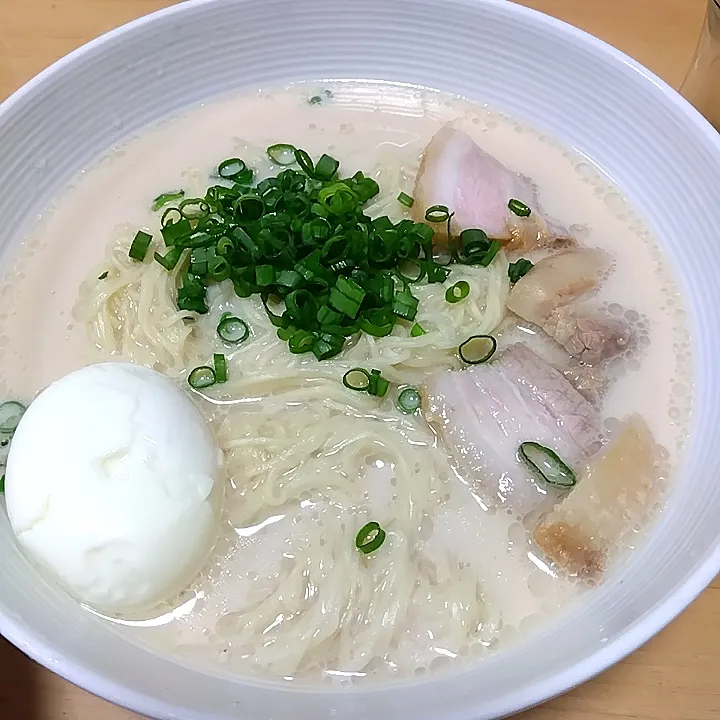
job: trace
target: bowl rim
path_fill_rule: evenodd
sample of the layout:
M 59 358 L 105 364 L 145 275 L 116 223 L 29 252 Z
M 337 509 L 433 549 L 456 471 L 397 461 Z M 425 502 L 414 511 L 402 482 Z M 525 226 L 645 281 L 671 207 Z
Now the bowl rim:
M 663 600 L 635 622 L 626 633 L 556 674 L 550 682 L 539 680 L 485 706 L 476 718 L 504 718 L 543 703 L 581 685 L 625 658 L 663 629 L 694 601 L 712 582 L 720 572 L 720 536 L 715 547 L 708 550 L 692 569 Z M 106 675 L 74 661 L 33 632 L 25 623 L 0 614 L 0 634 L 29 657 L 69 682 L 118 706 L 161 720 L 176 720 L 184 716 L 185 708 L 130 689 Z M 668 102 L 683 112 L 686 122 L 692 123 L 707 141 L 720 147 L 720 136 L 698 111 L 661 78 L 625 53 L 593 35 L 560 19 L 509 0 L 431 0 L 437 4 L 491 5 L 529 19 L 538 26 L 560 31 L 576 43 L 622 64 L 639 76 L 638 82 L 649 82 L 663 94 Z M 64 70 L 71 68 L 76 61 L 150 23 L 161 22 L 196 8 L 230 2 L 244 3 L 254 0 L 175 0 L 175 4 L 142 16 L 104 33 L 77 48 L 46 67 L 0 103 L 0 119 Z M 363 688 L 366 693 L 392 691 L 392 684 Z M 468 720 L 468 716 L 452 713 L 445 720 Z M 290 688 L 278 686 L 278 690 L 293 692 Z M 295 692 L 302 693 L 305 688 L 297 688 Z

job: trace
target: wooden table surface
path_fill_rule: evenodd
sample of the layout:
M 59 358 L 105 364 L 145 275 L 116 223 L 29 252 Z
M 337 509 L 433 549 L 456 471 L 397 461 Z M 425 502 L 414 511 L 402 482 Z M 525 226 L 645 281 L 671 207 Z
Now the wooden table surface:
M 627 660 L 574 691 L 520 716 L 524 720 L 720 720 L 720 579 L 716 581 L 680 618 Z M 56 59 L 103 32 L 139 16 L 173 3 L 169 0 L 0 0 L 0 100 Z M 597 35 L 641 61 L 674 86 L 679 84 L 689 63 L 702 22 L 706 0 L 523 0 L 525 4 L 567 21 Z M 84 692 L 38 666 L 0 638 L 0 720 L 139 720 L 139 716 L 111 705 Z

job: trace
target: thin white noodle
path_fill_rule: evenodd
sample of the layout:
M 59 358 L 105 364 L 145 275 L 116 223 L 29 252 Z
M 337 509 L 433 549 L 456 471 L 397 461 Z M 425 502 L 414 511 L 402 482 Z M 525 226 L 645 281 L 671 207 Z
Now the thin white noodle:
M 417 625 L 433 629 L 434 643 L 455 653 L 471 644 L 481 647 L 497 623 L 498 609 L 487 604 L 473 574 L 450 557 L 429 557 L 419 528 L 450 495 L 447 458 L 433 447 L 433 437 L 419 421 L 390 412 L 391 397 L 382 401 L 346 390 L 339 381 L 346 370 L 357 365 L 379 369 L 391 382 L 419 382 L 431 368 L 457 366 L 456 347 L 471 334 L 490 333 L 502 320 L 508 288 L 507 261 L 502 251 L 489 268 L 454 266 L 446 283 L 412 286 L 420 302 L 417 320 L 426 334 L 411 337 L 411 323 L 399 323 L 389 337 L 360 336 L 337 359 L 320 363 L 311 355 L 293 356 L 276 334 L 258 298 L 237 299 L 228 281 L 209 292 L 210 311 L 205 317 L 176 310 L 177 270 L 168 274 L 153 258 L 157 240 L 143 262 L 133 262 L 127 255 L 133 232 L 122 227 L 103 262 L 84 284 L 73 315 L 87 326 L 93 342 L 106 354 L 159 369 L 181 380 L 194 365 L 207 363 L 213 352 L 224 352 L 228 358 L 229 381 L 210 389 L 203 408 L 211 414 L 216 439 L 225 456 L 226 491 L 225 526 L 230 532 L 195 585 L 205 605 L 181 618 L 180 649 L 193 655 L 218 655 L 238 670 L 256 667 L 286 675 L 310 671 L 321 657 L 325 666 L 358 672 L 379 658 L 396 669 L 424 663 L 406 649 L 409 629 Z M 234 528 L 245 528 L 279 518 L 286 533 L 282 551 L 271 551 L 260 585 L 244 593 L 231 591 L 222 570 L 242 549 L 233 545 Z M 216 334 L 219 316 L 228 310 L 248 321 L 252 336 L 238 347 L 227 347 Z M 371 518 L 389 531 L 382 551 L 366 558 L 353 547 L 357 530 Z M 382 187 L 407 188 L 418 153 L 413 149 L 408 167 L 393 158 L 377 167 Z M 370 460 L 380 457 L 395 476 L 391 499 L 373 499 Z M 455 305 L 445 301 L 445 289 L 462 278 L 470 284 L 470 296 Z M 369 211 L 403 216 L 394 192 L 378 198 Z M 258 534 L 258 549 L 268 539 Z

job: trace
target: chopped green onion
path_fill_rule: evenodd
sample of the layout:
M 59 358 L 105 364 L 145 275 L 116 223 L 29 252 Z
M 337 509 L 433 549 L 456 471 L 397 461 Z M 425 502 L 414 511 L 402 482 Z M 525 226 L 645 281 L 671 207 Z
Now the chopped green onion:
M 443 243 L 433 245 L 433 251 L 432 260 L 438 265 L 444 267 L 450 265 L 455 258 L 454 252 L 447 243 Z
M 227 371 L 227 363 L 225 355 L 220 353 L 214 353 L 213 357 L 215 380 L 216 383 L 223 383 L 227 381 L 228 374 Z
M 138 231 L 135 236 L 131 244 L 128 254 L 130 258 L 141 263 L 144 260 L 152 240 L 152 236 L 144 231 Z
M 488 361 L 495 353 L 497 346 L 497 341 L 492 335 L 476 335 L 470 337 L 459 346 L 458 351 L 460 357 L 462 361 L 468 364 L 480 364 Z
M 193 369 L 188 376 L 188 383 L 192 389 L 203 389 L 211 386 L 216 383 L 216 377 L 215 370 L 209 366 L 200 366 Z
M 386 536 L 385 532 L 378 523 L 373 521 L 363 526 L 357 534 L 355 542 L 357 549 L 364 554 L 368 554 L 375 551 L 381 547 L 385 540 Z
M 339 167 L 339 162 L 327 154 L 323 154 L 315 165 L 314 170 L 314 176 L 317 180 L 328 181 L 334 177 Z
M 353 319 L 355 318 L 365 297 L 366 293 L 357 283 L 341 275 L 337 278 L 335 286 L 331 291 L 329 298 L 330 305 L 340 312 Z
M 399 394 L 397 398 L 397 406 L 402 412 L 410 414 L 414 413 L 419 409 L 421 402 L 421 396 L 417 389 L 410 387 L 405 387 Z
M 0 433 L 5 434 L 13 434 L 27 408 L 24 405 L 16 401 L 6 401 L 0 405 Z
M 368 394 L 379 397 L 384 397 L 387 393 L 390 384 L 388 380 L 382 377 L 381 372 L 376 369 L 372 369 L 370 375 L 368 388 L 367 390 Z
M 492 240 L 488 249 L 478 263 L 480 266 L 485 267 L 489 266 L 493 259 L 494 259 L 501 248 L 501 244 L 499 240 Z
M 190 220 L 197 220 L 207 217 L 210 213 L 210 208 L 208 203 L 202 198 L 188 198 L 181 201 L 178 205 L 178 210 L 185 219 Z
M 249 224 L 258 220 L 262 217 L 265 211 L 265 205 L 261 198 L 256 195 L 248 194 L 238 198 L 234 204 L 236 220 L 242 224 Z
M 531 214 L 531 210 L 526 204 L 519 200 L 515 199 L 510 199 L 508 203 L 508 208 L 516 215 L 520 217 L 526 217 Z
M 316 105 L 322 103 L 324 99 L 328 99 L 333 97 L 333 93 L 330 90 L 326 89 L 323 92 L 323 96 L 319 95 L 315 95 L 311 97 L 307 102 L 311 105 Z
M 260 287 L 269 286 L 275 282 L 275 271 L 273 265 L 262 265 L 255 268 L 255 283 Z
M 241 158 L 231 158 L 223 161 L 218 167 L 218 175 L 222 178 L 228 180 L 235 180 L 243 177 L 247 169 L 246 163 Z
M 3 472 L 3 474 L 0 478 L 0 493 L 4 493 L 5 487 L 5 475 Z
M 182 218 L 180 220 L 163 225 L 161 231 L 165 245 L 169 247 L 175 246 L 180 241 L 192 233 L 192 227 L 189 220 Z
M 303 171 L 310 177 L 314 177 L 314 164 L 308 153 L 304 150 L 300 149 L 295 149 L 294 154 L 295 160 Z
M 416 283 L 445 283 L 453 262 L 488 265 L 501 247 L 481 230 L 471 229 L 463 232 L 457 245 L 434 246 L 434 222 L 450 222 L 452 214 L 445 205 L 433 206 L 427 210 L 428 223 L 405 219 L 395 222 L 384 216 L 371 219 L 365 211 L 367 203 L 381 191 L 377 182 L 360 171 L 340 177 L 338 160 L 325 153 L 315 159 L 302 149 L 283 143 L 268 147 L 268 158 L 282 167 L 258 182 L 242 157 L 223 159 L 216 171 L 222 183 L 209 186 L 203 197 L 183 197 L 176 206 L 165 207 L 160 220 L 162 237 L 167 250 L 153 256 L 163 268 L 178 275 L 177 308 L 188 313 L 207 314 L 209 287 L 229 279 L 238 298 L 259 295 L 277 334 L 294 354 L 310 351 L 321 361 L 340 354 L 350 337 L 362 332 L 375 337 L 390 336 L 401 319 L 414 324 L 420 304 L 412 289 Z M 377 372 L 370 374 L 368 392 L 382 397 L 388 392 L 389 382 Z M 400 193 L 397 201 L 409 207 L 411 195 Z M 246 328 L 236 323 L 232 327 L 246 339 Z M 416 337 L 425 331 L 415 323 L 410 335 Z M 462 294 L 462 282 L 454 291 Z
M 454 304 L 464 299 L 469 295 L 470 287 L 469 283 L 463 280 L 456 283 L 447 289 L 445 295 L 445 300 L 450 303 Z
M 363 392 L 368 390 L 370 383 L 370 375 L 364 368 L 353 368 L 344 374 L 342 381 L 344 386 L 352 390 Z
M 289 339 L 288 346 L 291 353 L 296 354 L 300 354 L 311 351 L 315 343 L 316 338 L 313 333 L 303 330 L 297 330 Z
M 172 246 L 164 256 L 158 253 L 154 253 L 154 259 L 168 271 L 172 271 L 176 266 L 181 257 L 184 250 L 182 247 L 176 246 Z
M 416 323 L 412 327 L 410 333 L 411 337 L 418 337 L 427 334 L 425 330 L 420 324 Z
M 152 211 L 158 211 L 163 207 L 168 204 L 182 199 L 185 194 L 184 190 L 180 190 L 173 192 L 169 192 L 158 195 L 154 200 L 152 204 Z
M 528 273 L 533 268 L 533 264 L 529 259 L 522 258 L 508 265 L 508 275 L 510 282 L 514 284 Z
M 239 344 L 245 341 L 250 336 L 250 330 L 248 325 L 245 321 L 238 317 L 226 314 L 220 321 L 217 327 L 217 332 L 220 338 L 225 342 L 233 344 Z
M 518 453 L 520 457 L 542 481 L 554 487 L 568 488 L 574 486 L 577 482 L 576 475 L 570 467 L 564 463 L 560 457 L 552 450 L 535 442 L 523 442 L 519 447 Z
M 323 332 L 318 337 L 313 344 L 312 351 L 318 360 L 324 360 L 339 354 L 343 348 L 345 340 L 343 336 Z
M 398 202 L 408 208 L 413 208 L 414 200 L 411 196 L 404 192 L 400 192 L 397 198 Z
M 411 283 L 418 283 L 425 277 L 426 271 L 424 263 L 419 260 L 405 260 L 400 266 L 398 270 L 398 275 L 404 280 Z
M 231 254 L 234 249 L 234 245 L 231 239 L 223 235 L 218 241 L 216 246 L 216 250 L 217 254 L 223 256 L 227 256 Z
M 451 215 L 448 207 L 443 205 L 435 205 L 427 208 L 425 215 L 425 220 L 434 223 L 439 223 L 449 221 Z
M 419 300 L 406 290 L 396 293 L 392 308 L 394 314 L 408 321 L 413 321 L 417 313 L 419 302 Z
M 105 271 L 98 276 L 98 280 L 103 280 L 107 278 L 109 274 L 109 271 Z
M 279 143 L 268 147 L 266 151 L 270 159 L 275 163 L 282 166 L 288 166 L 294 164 L 296 160 L 295 155 L 296 149 L 293 145 L 285 143 Z

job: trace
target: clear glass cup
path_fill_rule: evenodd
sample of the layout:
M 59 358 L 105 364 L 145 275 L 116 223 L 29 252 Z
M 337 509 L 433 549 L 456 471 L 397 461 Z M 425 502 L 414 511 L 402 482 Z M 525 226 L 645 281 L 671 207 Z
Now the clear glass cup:
M 679 91 L 687 100 L 697 108 L 716 129 L 720 132 L 720 0 L 708 0 L 708 5 L 705 20 L 694 58 Z

